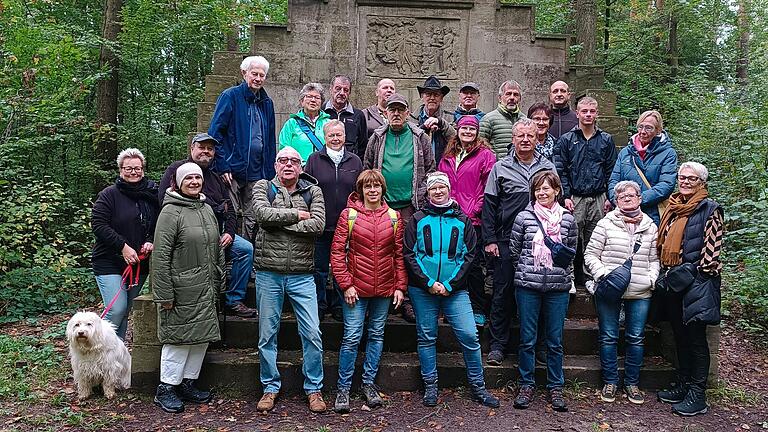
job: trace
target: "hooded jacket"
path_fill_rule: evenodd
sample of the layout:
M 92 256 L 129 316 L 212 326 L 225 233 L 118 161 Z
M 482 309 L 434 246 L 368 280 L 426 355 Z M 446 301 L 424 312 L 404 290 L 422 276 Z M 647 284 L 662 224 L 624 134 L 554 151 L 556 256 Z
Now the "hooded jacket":
M 362 163 L 358 156 L 345 148 L 341 161 L 338 166 L 333 162 L 327 152 L 327 146 L 312 154 L 307 161 L 304 171 L 316 179 L 323 193 L 326 219 L 325 232 L 333 232 L 336 227 L 336 222 L 343 209 L 348 206 L 348 196 L 354 191 L 357 178 L 362 171 Z
M 471 221 L 474 226 L 480 226 L 484 197 L 484 192 L 488 177 L 496 162 L 496 156 L 490 149 L 478 146 L 465 156 L 457 168 L 455 156 L 444 156 L 438 166 L 438 170 L 447 174 L 451 187 L 451 197 L 455 199 L 464 213 Z
M 254 265 L 256 269 L 285 274 L 311 274 L 314 270 L 314 250 L 316 237 L 322 234 L 325 223 L 325 214 L 322 190 L 317 185 L 317 180 L 305 173 L 301 173 L 295 191 L 291 193 L 275 178 L 271 180 L 261 180 L 253 186 L 253 204 L 256 221 L 260 226 L 254 242 Z M 310 219 L 299 220 L 299 210 L 307 211 L 312 214 Z M 271 186 L 275 188 L 275 198 L 271 203 L 268 197 L 268 190 Z M 311 195 L 309 206 L 304 199 L 305 191 Z
M 441 282 L 449 292 L 466 288 L 466 277 L 477 253 L 477 241 L 475 231 L 470 221 L 461 211 L 457 203 L 452 200 L 452 205 L 444 208 L 437 207 L 428 202 L 423 209 L 415 213 L 406 226 L 403 252 L 409 277 L 409 285 L 427 290 L 436 282 Z
M 319 140 L 321 145 L 325 146 L 325 138 L 323 130 L 324 124 L 330 120 L 330 116 L 325 112 L 320 110 L 314 124 L 310 123 L 302 108 L 297 113 L 291 114 L 289 118 L 284 124 L 279 135 L 279 149 L 289 146 L 293 147 L 300 155 L 303 163 L 306 163 L 310 155 L 314 152 L 318 150 L 304 131 L 301 130 L 300 123 L 306 124 Z
M 155 232 L 154 250 L 151 256 L 151 275 L 153 299 L 155 303 L 173 303 L 173 308 L 166 310 L 158 305 L 158 340 L 165 344 L 196 344 L 219 341 L 220 337 L 218 317 L 216 309 L 217 297 L 225 282 L 224 261 L 224 251 L 219 245 L 219 236 L 215 215 L 202 194 L 198 199 L 189 198 L 168 190 L 164 199 Z
M 672 145 L 670 137 L 666 131 L 663 131 L 653 139 L 646 149 L 645 158 L 641 158 L 633 144 L 636 135 L 631 137 L 628 144 L 619 152 L 618 157 L 611 174 L 608 186 L 608 197 L 615 204 L 615 196 L 614 187 L 619 181 L 630 180 L 635 182 L 641 187 L 641 210 L 646 214 L 658 225 L 660 221 L 660 216 L 657 205 L 668 198 L 674 191 L 677 181 L 677 167 L 678 159 L 677 154 Z M 643 173 L 652 187 L 648 188 L 638 173 L 635 164 Z
M 640 248 L 633 258 L 630 283 L 623 297 L 628 300 L 650 298 L 653 286 L 658 276 L 660 266 L 656 248 L 657 228 L 655 224 L 649 216 L 644 214 L 632 237 L 630 237 L 620 212 L 618 209 L 610 212 L 598 222 L 584 253 L 584 262 L 597 281 L 614 269 L 622 265 L 632 252 L 638 236 L 641 240 Z
M 596 196 L 607 191 L 610 178 L 617 156 L 617 152 L 612 136 L 598 128 L 590 139 L 586 139 L 581 129 L 576 128 L 561 136 L 556 144 L 555 163 L 562 185 L 563 198 L 569 199 L 573 196 Z
M 224 90 L 218 98 L 208 131 L 219 143 L 216 147 L 215 160 L 213 170 L 219 174 L 230 173 L 237 179 L 251 182 L 274 177 L 275 173 L 274 166 L 276 154 L 275 129 L 275 116 L 273 102 L 262 87 L 255 96 L 245 81 L 239 85 Z M 261 143 L 252 143 L 251 118 L 257 114 L 261 120 Z
M 356 191 L 349 195 L 347 206 L 339 216 L 331 247 L 331 265 L 335 279 L 343 291 L 354 287 L 360 297 L 391 297 L 395 290 L 406 291 L 408 281 L 403 258 L 403 222 L 398 212 L 397 223 L 393 226 L 386 202 L 376 210 L 367 209 Z M 349 230 L 349 209 L 355 209 L 357 214 L 352 227 L 351 236 Z

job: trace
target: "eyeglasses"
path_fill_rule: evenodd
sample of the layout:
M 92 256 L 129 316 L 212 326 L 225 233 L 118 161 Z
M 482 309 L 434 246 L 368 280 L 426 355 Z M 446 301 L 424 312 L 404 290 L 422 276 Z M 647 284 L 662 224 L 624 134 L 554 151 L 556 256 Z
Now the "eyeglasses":
M 308 94 L 304 96 L 305 99 L 314 100 L 320 100 L 323 98 L 319 95 L 312 95 Z
M 638 125 L 637 128 L 638 131 L 646 131 L 650 132 L 655 130 L 656 129 L 654 126 L 646 125 Z
M 546 122 L 548 123 L 550 119 L 548 118 L 550 117 L 534 117 L 531 119 L 535 122 Z
M 699 181 L 700 177 L 693 175 L 692 176 L 678 175 L 678 181 L 681 182 L 686 181 L 690 183 L 695 183 Z
M 289 162 L 293 165 L 298 165 L 301 163 L 301 159 L 297 158 L 282 157 L 278 158 L 277 157 L 277 162 L 283 165 L 287 165 Z
M 121 167 L 121 169 L 128 173 L 139 173 L 143 171 L 143 167 Z
M 639 197 L 637 196 L 640 196 L 635 193 L 625 193 L 627 194 L 622 194 L 617 196 L 617 199 L 620 200 L 629 200 Z

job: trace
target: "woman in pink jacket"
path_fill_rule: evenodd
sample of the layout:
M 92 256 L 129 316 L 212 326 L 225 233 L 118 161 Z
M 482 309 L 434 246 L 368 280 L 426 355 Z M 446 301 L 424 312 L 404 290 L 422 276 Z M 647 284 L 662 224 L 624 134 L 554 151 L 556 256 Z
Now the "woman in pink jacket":
M 496 161 L 495 153 L 491 150 L 487 141 L 478 137 L 479 123 L 476 117 L 472 115 L 460 117 L 456 123 L 457 135 L 451 138 L 439 163 L 438 170 L 447 174 L 451 184 L 451 197 L 456 200 L 462 210 L 471 221 L 477 234 L 478 244 L 482 244 L 481 222 L 480 218 L 483 204 L 484 189 L 490 172 Z M 477 326 L 484 326 L 489 307 L 489 302 L 484 292 L 484 258 L 482 254 L 478 254 L 468 277 L 468 290 Z

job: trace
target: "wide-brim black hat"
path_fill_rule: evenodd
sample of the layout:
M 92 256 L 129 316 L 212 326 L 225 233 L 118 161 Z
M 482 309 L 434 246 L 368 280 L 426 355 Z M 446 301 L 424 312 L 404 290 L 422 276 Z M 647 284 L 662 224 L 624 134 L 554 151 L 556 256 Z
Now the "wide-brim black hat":
M 425 90 L 432 90 L 441 92 L 443 96 L 447 95 L 450 91 L 449 87 L 442 85 L 438 78 L 434 76 L 429 76 L 425 81 L 424 86 L 417 86 L 418 91 L 420 96 Z

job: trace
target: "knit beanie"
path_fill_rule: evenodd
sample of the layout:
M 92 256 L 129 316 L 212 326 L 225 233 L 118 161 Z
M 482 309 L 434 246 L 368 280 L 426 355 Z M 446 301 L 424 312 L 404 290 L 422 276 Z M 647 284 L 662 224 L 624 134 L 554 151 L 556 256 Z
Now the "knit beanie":
M 181 165 L 177 168 L 175 178 L 176 182 L 176 186 L 180 188 L 182 182 L 188 175 L 193 174 L 199 174 L 202 178 L 203 174 L 202 170 L 196 163 L 188 162 Z
M 435 171 L 427 175 L 426 181 L 427 191 L 436 184 L 441 183 L 448 187 L 450 191 L 450 182 L 448 177 L 444 172 Z

